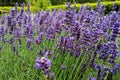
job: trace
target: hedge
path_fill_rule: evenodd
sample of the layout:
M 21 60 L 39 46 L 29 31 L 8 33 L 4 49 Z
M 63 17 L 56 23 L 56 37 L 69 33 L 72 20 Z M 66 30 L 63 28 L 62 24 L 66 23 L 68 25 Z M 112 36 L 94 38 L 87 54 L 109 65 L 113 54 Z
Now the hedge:
M 105 12 L 106 14 L 110 12 L 112 10 L 113 4 L 115 2 L 102 2 L 103 6 L 104 4 L 106 8 Z M 55 6 L 50 6 L 46 8 L 49 9 L 52 11 L 55 9 L 59 10 L 57 9 L 61 9 L 65 10 L 66 8 L 66 6 L 64 5 L 59 5 Z M 0 14 L 5 13 L 9 13 L 9 11 L 10 11 L 12 7 L 10 6 L 6 6 L 8 7 L 0 7 Z M 95 9 L 97 5 L 97 3 L 87 3 L 82 5 L 86 6 L 88 4 L 89 4 L 89 8 L 94 8 Z M 31 9 L 32 12 L 36 12 L 40 10 L 40 8 L 35 6 L 32 6 Z M 116 11 L 117 10 L 120 8 L 120 1 L 116 1 L 117 5 Z M 81 5 L 82 4 L 76 4 L 77 10 L 79 10 L 79 9 Z M 26 12 L 27 11 L 27 7 L 25 7 Z M 20 7 L 17 8 L 20 10 Z M 73 3 L 72 8 L 74 5 Z
M 114 2 L 101 2 L 101 4 L 102 4 L 106 7 L 105 14 L 109 13 L 112 9 L 113 5 Z M 55 8 L 56 10 L 61 9 L 65 10 L 66 9 L 66 5 L 59 5 L 55 6 L 49 6 L 48 9 L 50 9 L 52 12 Z M 89 5 L 90 10 L 91 8 L 95 9 L 97 5 L 97 3 L 85 3 L 87 4 L 83 4 L 83 6 Z M 116 12 L 120 7 L 120 1 L 115 1 L 117 5 Z M 79 9 L 81 5 L 82 4 L 76 4 L 77 10 L 79 10 Z M 72 8 L 74 5 L 75 4 L 72 4 Z
M 0 7 L 0 14 L 9 13 L 10 11 L 13 7 L 11 6 L 6 6 L 4 7 Z M 39 9 L 41 8 L 37 7 L 32 6 L 31 9 L 31 11 L 35 13 L 35 12 L 39 11 Z M 18 9 L 19 11 L 21 7 L 18 7 Z M 25 7 L 26 12 L 27 11 L 27 7 Z
M 0 0 L 0 6 L 14 6 L 16 2 L 18 2 L 20 6 L 23 2 L 26 3 L 27 3 L 27 0 Z
M 58 5 L 66 3 L 64 2 L 69 2 L 69 1 L 73 3 L 75 2 L 78 3 L 85 3 L 89 2 L 90 3 L 94 3 L 98 1 L 99 0 L 51 0 L 52 5 Z M 112 1 L 120 1 L 120 0 L 101 0 L 101 2 Z

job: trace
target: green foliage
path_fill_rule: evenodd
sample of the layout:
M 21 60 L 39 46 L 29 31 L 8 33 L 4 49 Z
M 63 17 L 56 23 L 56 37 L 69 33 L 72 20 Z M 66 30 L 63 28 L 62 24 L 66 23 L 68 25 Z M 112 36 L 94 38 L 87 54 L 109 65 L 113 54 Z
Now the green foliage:
M 78 3 L 89 3 L 87 2 L 91 3 L 96 2 L 99 0 L 74 0 Z M 101 2 L 110 1 L 116 1 L 114 0 L 101 0 Z
M 102 2 L 103 6 L 104 4 L 106 8 L 105 13 L 109 13 L 112 9 L 113 5 L 114 2 Z M 65 10 L 66 8 L 66 6 L 64 5 L 58 5 L 56 6 L 51 6 L 47 7 L 52 11 L 55 9 L 59 10 L 57 9 L 61 9 Z M 86 6 L 88 4 L 90 9 L 93 8 L 95 9 L 97 5 L 97 3 L 87 3 L 82 5 Z M 119 8 L 120 6 L 120 1 L 116 1 L 117 5 L 116 12 Z M 81 5 L 80 4 L 76 4 L 77 9 L 78 11 Z M 74 5 L 73 3 L 72 8 Z
M 66 6 L 64 5 L 50 6 L 51 3 L 50 2 L 46 2 L 46 5 L 45 2 L 45 0 L 42 1 L 44 2 L 41 1 L 43 0 L 40 1 L 38 1 L 36 6 L 32 6 L 31 9 L 32 12 L 36 12 L 40 9 L 43 8 L 41 9 L 45 10 L 49 8 L 52 12 L 54 9 L 61 9 L 65 10 L 66 8 Z M 106 7 L 105 13 L 107 13 L 112 10 L 113 2 L 102 2 L 102 5 L 103 3 Z M 8 7 L 4 6 L 6 7 L 0 7 L 0 14 L 5 13 L 9 13 L 9 12 L 12 7 L 13 6 L 6 6 Z M 82 5 L 85 5 L 89 4 L 90 8 L 95 8 L 97 4 L 98 3 L 87 3 Z M 120 6 L 120 1 L 116 1 L 117 5 L 117 6 L 116 10 L 118 10 Z M 81 5 L 80 4 L 76 4 L 77 8 L 78 11 Z M 30 4 L 34 5 L 36 4 L 32 3 Z M 27 7 L 24 8 L 27 10 Z M 20 6 L 18 9 L 20 10 Z M 73 3 L 72 8 L 74 5 Z M 43 3 L 44 3 L 45 4 L 41 4 Z M 39 3 L 40 3 L 40 4 L 39 5 Z M 50 4 L 49 5 L 49 3 L 50 3 Z M 47 4 L 48 4 L 48 5 L 47 6 Z
M 14 7 L 10 6 L 6 6 L 4 7 L 0 7 L 0 14 L 9 13 L 9 11 Z M 40 8 L 35 6 L 33 6 L 32 5 L 31 10 L 33 13 L 37 12 Z M 19 10 L 22 8 L 18 7 L 18 11 Z M 25 7 L 26 12 L 27 11 L 27 7 Z
M 27 0 L 0 0 L 0 6 L 14 6 L 17 1 L 20 5 L 21 4 L 24 3 L 22 2 L 27 3 Z
M 73 2 L 80 3 L 89 3 L 87 2 L 91 3 L 99 1 L 97 0 L 51 0 L 52 5 L 56 5 L 63 4 L 66 2 L 70 2 L 75 3 Z M 101 0 L 101 2 L 112 1 L 116 1 L 114 0 Z M 120 1 L 120 0 L 116 0 L 119 1 Z
M 45 9 L 49 6 L 51 6 L 51 1 L 49 0 L 26 0 L 27 4 L 29 1 L 31 4 L 31 6 L 35 6 L 40 8 Z
M 68 0 L 51 0 L 52 5 L 57 5 L 62 4 Z
M 49 0 L 38 0 L 36 3 L 38 7 L 42 8 L 44 10 L 49 6 L 51 6 L 51 1 Z
M 9 12 L 12 7 L 10 6 L 6 7 L 0 7 L 0 14 L 7 13 Z
M 36 70 L 34 66 L 35 62 L 35 59 L 39 52 L 39 50 L 44 50 L 44 47 L 51 50 L 52 52 L 55 49 L 57 44 L 55 43 L 59 37 L 64 35 L 65 34 L 61 34 L 56 37 L 55 42 L 49 40 L 45 38 L 44 38 L 42 43 L 37 47 L 35 46 L 37 45 L 33 45 L 33 51 L 31 51 L 27 48 L 26 47 L 26 40 L 27 39 L 23 38 L 22 39 L 23 44 L 18 48 L 19 54 L 20 55 L 15 55 L 10 44 L 6 43 L 7 44 L 3 44 L 2 43 L 0 40 L 0 45 L 1 43 L 3 47 L 3 48 L 0 52 L 0 71 L 1 72 L 0 76 L 0 80 L 51 80 L 47 78 L 46 78 L 41 70 Z M 55 75 L 55 80 L 79 80 L 81 79 L 77 79 L 80 77 L 79 73 L 84 73 L 84 75 L 80 75 L 84 77 L 83 78 L 82 80 L 87 80 L 88 75 L 91 75 L 93 77 L 97 76 L 97 70 L 93 69 L 92 70 L 89 66 L 87 67 L 85 72 L 81 72 L 81 66 L 87 59 L 86 55 L 82 56 L 78 58 L 74 56 L 68 55 L 70 54 L 65 51 L 64 54 L 60 51 L 55 51 L 57 52 L 53 54 L 56 54 L 56 60 L 51 56 L 49 56 L 49 57 L 52 62 L 51 71 L 52 69 Z M 113 77 L 114 79 L 112 80 L 119 80 L 120 78 L 119 73 L 120 75 L 120 71 L 118 74 Z M 63 71 L 61 67 L 61 65 L 64 63 L 67 67 L 67 69 Z M 8 35 L 5 37 L 9 39 L 12 36 L 13 35 Z M 73 77 L 79 77 L 77 78 L 71 79 L 75 73 L 77 75 Z M 103 64 L 103 63 L 99 61 L 100 64 Z M 105 64 L 107 64 L 108 63 L 104 63 Z M 17 45 L 17 40 L 16 43 Z M 119 59 L 118 62 L 120 61 Z

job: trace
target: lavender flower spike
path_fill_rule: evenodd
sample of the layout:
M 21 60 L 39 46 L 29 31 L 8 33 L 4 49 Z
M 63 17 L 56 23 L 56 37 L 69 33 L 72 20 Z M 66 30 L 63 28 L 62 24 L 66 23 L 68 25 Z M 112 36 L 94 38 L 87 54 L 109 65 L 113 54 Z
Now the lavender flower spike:
M 0 51 L 2 48 L 2 46 L 0 46 Z
M 47 75 L 48 77 L 48 73 L 50 69 L 51 65 L 51 60 L 49 60 L 49 59 L 45 57 L 40 57 L 42 58 L 37 57 L 35 63 L 36 61 L 35 66 L 35 68 L 38 69 L 42 70 L 46 77 Z

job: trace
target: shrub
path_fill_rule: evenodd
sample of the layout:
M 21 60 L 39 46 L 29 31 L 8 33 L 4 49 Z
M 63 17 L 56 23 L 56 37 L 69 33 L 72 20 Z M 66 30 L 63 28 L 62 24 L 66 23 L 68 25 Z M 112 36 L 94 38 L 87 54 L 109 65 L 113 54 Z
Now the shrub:
M 7 6 L 3 7 L 0 7 L 0 14 L 7 13 L 9 13 L 10 9 L 11 11 L 12 6 Z M 31 9 L 31 11 L 35 13 L 36 12 L 41 8 L 34 6 L 32 6 Z M 25 7 L 26 12 L 27 11 L 27 7 Z M 18 10 L 20 10 L 20 7 L 18 7 Z
M 20 4 L 24 3 L 22 2 L 27 3 L 27 0 L 0 0 L 0 6 L 15 6 L 13 5 L 17 2 Z
M 109 13 L 110 10 L 111 12 L 112 8 L 114 2 L 102 2 L 103 6 L 104 4 L 106 8 L 105 13 Z M 59 5 L 55 6 L 49 6 L 48 8 L 52 11 L 55 9 L 61 9 L 65 10 L 66 8 L 66 6 L 64 5 Z M 89 8 L 91 9 L 92 8 L 96 8 L 97 4 L 97 3 L 87 3 L 82 5 L 87 6 L 85 5 L 89 4 Z M 120 6 L 120 1 L 116 1 L 117 6 L 116 10 L 118 10 Z M 76 4 L 77 10 L 79 10 L 79 7 L 80 9 L 81 4 Z M 72 8 L 74 5 L 73 3 Z
M 65 0 L 64 1 L 62 0 L 51 0 L 52 5 L 57 5 L 62 4 Z
M 92 3 L 97 2 L 97 0 L 74 0 L 78 3 L 88 3 L 86 2 Z M 114 0 L 101 0 L 101 2 L 110 1 L 116 1 Z
M 51 0 L 52 5 L 59 5 L 64 3 L 65 2 L 70 2 L 75 3 L 73 2 L 80 3 L 89 3 L 87 2 L 92 3 L 97 2 L 97 0 Z M 110 1 L 116 1 L 114 0 L 101 0 L 101 2 Z M 120 1 L 120 0 L 117 0 L 119 1 Z
M 51 6 L 51 4 L 50 0 L 38 0 L 37 2 L 37 6 L 41 8 L 41 9 L 45 9 L 49 6 Z

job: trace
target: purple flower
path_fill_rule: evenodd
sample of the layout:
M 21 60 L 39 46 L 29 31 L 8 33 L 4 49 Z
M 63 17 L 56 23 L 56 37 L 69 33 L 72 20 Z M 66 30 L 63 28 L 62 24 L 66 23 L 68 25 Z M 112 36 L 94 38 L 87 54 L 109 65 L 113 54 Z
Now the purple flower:
M 27 43 L 26 44 L 27 48 L 29 48 L 32 42 L 32 39 L 31 38 L 27 38 Z
M 22 33 L 20 29 L 18 28 L 14 28 L 14 33 L 15 37 L 20 38 L 21 38 Z
M 95 78 L 91 78 L 91 80 L 98 80 Z
M 71 7 L 71 3 L 69 1 L 67 4 L 67 9 L 70 9 Z
M 45 63 L 45 67 L 48 68 L 52 67 L 51 66 L 51 60 L 47 60 Z
M 25 5 L 25 3 L 24 3 L 20 6 L 24 7 Z
M 0 37 L 2 38 L 2 41 L 5 45 L 6 41 L 5 36 Z
M 32 51 L 33 51 L 33 47 L 31 46 L 28 48 Z
M 0 46 L 0 51 L 2 48 L 2 46 Z
M 54 80 L 54 74 L 51 70 L 49 77 L 50 77 L 50 80 Z
M 36 63 L 35 66 L 36 69 L 41 69 L 41 65 L 38 63 Z
M 2 21 L 1 19 L 0 24 L 4 24 L 6 22 L 7 18 L 6 14 L 5 16 L 4 14 L 2 17 Z
M 12 24 L 11 17 L 9 15 L 7 18 L 7 26 L 11 26 Z
M 18 49 L 14 46 L 16 45 L 12 44 L 13 51 L 14 51 L 17 56 L 18 54 Z
M 16 11 L 13 7 L 10 12 L 10 15 L 13 19 L 15 17 Z
M 40 58 L 38 57 L 37 57 L 35 62 L 38 63 L 40 62 Z
M 87 80 L 98 80 L 95 78 L 90 78 Z
M 112 8 L 114 10 L 118 7 L 115 5 L 117 5 L 115 1 Z
M 45 57 L 40 57 L 42 58 L 37 57 L 35 63 L 35 68 L 38 69 L 42 70 L 46 76 L 47 74 L 48 76 L 48 73 L 52 64 L 51 65 L 51 60 L 49 60 L 49 59 Z
M 120 57 L 120 53 L 118 53 L 117 56 Z
M 119 65 L 120 64 L 116 63 L 113 68 L 113 74 L 116 75 L 119 70 Z
M 98 0 L 98 3 L 102 2 L 100 1 L 102 0 Z
M 42 41 L 42 36 L 40 37 L 36 37 L 35 40 L 34 40 L 37 45 L 39 45 Z
M 96 78 L 92 78 L 90 75 L 88 78 L 88 80 L 98 80 Z
M 9 39 L 9 43 L 12 44 L 14 43 L 15 39 L 16 38 L 12 37 Z
M 66 68 L 66 66 L 64 65 L 62 65 L 62 70 L 65 70 Z
M 43 56 L 44 52 L 43 53 L 40 49 L 39 55 Z
M 55 55 L 53 55 L 53 59 L 56 60 L 57 56 Z

